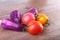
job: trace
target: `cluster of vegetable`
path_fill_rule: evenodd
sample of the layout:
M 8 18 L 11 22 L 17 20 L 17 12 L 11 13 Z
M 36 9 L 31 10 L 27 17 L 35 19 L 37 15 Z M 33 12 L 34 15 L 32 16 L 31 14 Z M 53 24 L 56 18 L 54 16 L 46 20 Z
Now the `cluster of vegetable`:
M 1 22 L 1 26 L 5 29 L 15 30 L 20 31 L 24 31 L 22 30 L 26 29 L 26 31 L 32 34 L 38 34 L 42 32 L 43 30 L 44 25 L 48 22 L 48 18 L 45 14 L 41 13 L 38 13 L 37 9 L 35 8 L 30 8 L 30 9 L 23 14 L 22 16 L 21 12 L 20 14 L 18 10 L 15 10 L 10 13 L 10 19 L 6 18 L 2 18 L 0 22 Z

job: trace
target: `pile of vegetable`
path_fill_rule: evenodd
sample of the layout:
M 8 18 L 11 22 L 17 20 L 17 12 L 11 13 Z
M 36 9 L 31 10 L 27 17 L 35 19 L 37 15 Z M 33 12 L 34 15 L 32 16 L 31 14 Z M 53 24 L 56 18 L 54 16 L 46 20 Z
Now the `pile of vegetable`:
M 38 34 L 43 32 L 44 28 L 43 28 L 46 23 L 47 25 L 48 19 L 48 17 L 43 13 L 38 13 L 37 9 L 35 8 L 31 8 L 29 9 L 24 13 L 21 14 L 18 10 L 15 10 L 10 13 L 10 19 L 8 18 L 2 18 L 0 21 L 1 27 L 5 29 L 13 30 L 20 31 L 24 31 L 22 30 L 29 32 L 31 34 Z

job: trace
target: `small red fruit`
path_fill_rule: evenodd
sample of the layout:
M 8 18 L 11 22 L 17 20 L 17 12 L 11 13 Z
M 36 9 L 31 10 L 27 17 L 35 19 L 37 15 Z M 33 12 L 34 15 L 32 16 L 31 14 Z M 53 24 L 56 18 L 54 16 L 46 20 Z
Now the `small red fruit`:
M 29 24 L 28 28 L 27 28 L 29 33 L 34 34 L 38 34 L 42 32 L 43 31 L 43 27 L 42 24 L 37 21 L 31 21 Z
M 35 18 L 34 14 L 33 14 L 29 12 L 30 13 L 27 13 L 22 16 L 22 21 L 21 19 L 22 23 L 23 24 L 27 24 L 31 21 L 34 21 L 35 19 Z

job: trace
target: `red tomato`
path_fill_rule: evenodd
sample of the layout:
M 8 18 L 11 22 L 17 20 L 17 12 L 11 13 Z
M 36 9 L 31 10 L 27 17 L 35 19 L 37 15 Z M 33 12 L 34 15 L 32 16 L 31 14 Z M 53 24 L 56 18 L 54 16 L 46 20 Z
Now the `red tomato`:
M 22 20 L 21 20 L 23 24 L 27 24 L 31 21 L 34 21 L 35 19 L 35 18 L 34 14 L 33 14 L 29 12 L 30 13 L 27 13 L 22 16 Z
M 43 31 L 43 27 L 42 24 L 37 21 L 31 21 L 29 24 L 28 28 L 28 32 L 32 34 L 38 34 L 42 32 Z

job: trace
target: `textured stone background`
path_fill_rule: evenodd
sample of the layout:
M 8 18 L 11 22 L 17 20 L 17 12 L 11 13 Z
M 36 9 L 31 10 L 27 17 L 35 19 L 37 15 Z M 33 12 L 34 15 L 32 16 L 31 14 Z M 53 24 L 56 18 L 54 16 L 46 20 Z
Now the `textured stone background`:
M 22 13 L 23 13 L 29 8 L 33 7 L 37 8 L 39 12 L 42 12 L 46 14 L 49 18 L 49 22 L 50 24 L 42 34 L 36 35 L 32 35 L 26 32 L 20 32 L 8 30 L 6 30 L 0 27 L 0 40 L 60 40 L 60 0 L 0 0 L 0 19 L 4 17 L 9 17 L 9 15 L 8 15 L 11 11 L 16 9 L 20 11 Z

